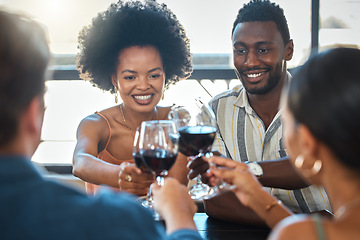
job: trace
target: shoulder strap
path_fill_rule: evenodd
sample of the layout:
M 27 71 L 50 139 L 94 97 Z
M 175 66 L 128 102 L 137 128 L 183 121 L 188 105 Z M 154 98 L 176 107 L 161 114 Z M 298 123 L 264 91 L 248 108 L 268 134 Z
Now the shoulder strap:
M 109 137 L 108 139 L 105 147 L 104 150 L 106 150 L 110 141 L 112 133 L 111 134 L 111 129 L 110 124 L 107 118 L 102 114 L 98 112 L 95 112 L 95 114 L 97 114 L 103 118 L 104 118 L 107 123 L 109 130 Z
M 320 215 L 316 214 L 313 214 L 312 218 L 315 224 L 316 232 L 319 240 L 326 240 L 326 238 L 322 223 Z

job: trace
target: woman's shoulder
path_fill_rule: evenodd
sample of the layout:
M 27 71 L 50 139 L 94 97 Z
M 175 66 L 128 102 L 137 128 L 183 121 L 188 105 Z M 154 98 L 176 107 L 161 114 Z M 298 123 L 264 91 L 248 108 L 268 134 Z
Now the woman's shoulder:
M 99 111 L 94 112 L 94 113 L 89 115 L 82 119 L 79 125 L 79 128 L 90 128 L 94 130 L 99 129 L 109 128 L 109 123 L 111 120 L 113 115 L 116 110 L 116 106 L 110 108 Z
M 84 126 L 90 125 L 94 125 L 94 124 L 96 125 L 104 121 L 105 121 L 105 120 L 101 113 L 99 115 L 99 112 L 96 112 L 87 116 L 81 120 L 80 125 L 86 125 Z
M 97 111 L 85 117 L 82 121 L 83 122 L 92 123 L 96 123 L 105 121 L 110 119 L 119 107 L 118 106 L 114 106 L 100 111 Z
M 102 113 L 96 112 L 83 118 L 79 124 L 77 132 L 78 139 L 84 138 L 89 138 L 94 139 L 98 141 L 106 142 L 110 133 L 110 125 L 108 119 L 107 121 L 106 113 Z
M 100 111 L 97 111 L 93 114 L 102 115 L 103 115 L 109 118 L 113 116 L 114 115 L 119 115 L 120 113 L 120 105 L 115 105 L 117 106 L 114 106 L 104 109 Z
M 318 239 L 315 229 L 315 224 L 313 219 L 308 215 L 301 214 L 297 214 L 286 218 L 276 225 L 268 239 L 272 240 L 277 239 L 277 240 L 288 239 L 296 240 L 299 239 L 308 239 L 306 240 Z

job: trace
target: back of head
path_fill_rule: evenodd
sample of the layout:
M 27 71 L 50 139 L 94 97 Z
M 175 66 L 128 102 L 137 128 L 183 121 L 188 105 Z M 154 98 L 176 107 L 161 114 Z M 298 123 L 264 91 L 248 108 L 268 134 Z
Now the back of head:
M 250 22 L 263 21 L 272 21 L 276 23 L 277 28 L 281 34 L 284 42 L 284 45 L 287 44 L 290 39 L 290 35 L 288 25 L 282 8 L 274 3 L 272 3 L 268 0 L 251 0 L 249 3 L 245 4 L 239 11 L 235 21 L 233 25 L 232 34 L 234 31 L 236 26 L 240 23 Z
M 328 146 L 342 163 L 351 168 L 360 170 L 360 76 L 358 71 L 360 60 L 360 50 L 348 48 L 337 48 L 318 54 L 311 58 L 301 67 L 296 71 L 290 84 L 288 96 L 288 105 L 290 110 L 293 114 L 296 121 L 307 126 L 315 137 Z
M 0 146 L 2 146 L 13 138 L 17 132 L 18 121 L 21 114 L 26 108 L 32 99 L 36 96 L 43 95 L 44 89 L 45 73 L 49 58 L 49 52 L 44 32 L 40 26 L 28 18 L 15 14 L 0 10 L 0 116 Z

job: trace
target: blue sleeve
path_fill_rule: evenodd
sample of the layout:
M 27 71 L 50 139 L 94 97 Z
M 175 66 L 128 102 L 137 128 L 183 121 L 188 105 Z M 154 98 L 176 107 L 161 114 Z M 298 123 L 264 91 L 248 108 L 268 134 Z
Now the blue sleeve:
M 151 212 L 143 207 L 135 200 L 134 196 L 124 193 L 105 193 L 98 195 L 97 200 L 101 202 L 102 208 L 98 207 L 101 211 L 96 218 L 98 223 L 102 230 L 97 229 L 96 233 L 100 237 L 95 239 L 110 239 L 143 240 L 166 239 L 166 233 L 163 224 L 155 221 L 154 220 Z
M 169 235 L 168 236 L 167 240 L 202 240 L 202 239 L 198 231 L 193 230 L 189 229 L 184 229 L 176 231 Z
M 111 193 L 109 194 L 103 194 L 98 200 L 102 202 L 106 202 L 112 207 L 108 209 L 107 214 L 100 214 L 107 217 L 101 219 L 97 218 L 98 222 L 102 222 L 104 228 L 108 230 L 98 231 L 99 234 L 102 234 L 103 239 L 119 239 L 136 240 L 140 239 L 145 240 L 163 239 L 176 240 L 197 240 L 202 239 L 197 231 L 189 229 L 181 229 L 167 236 L 164 225 L 160 222 L 154 221 L 152 213 L 137 203 L 134 197 L 124 193 L 118 194 Z

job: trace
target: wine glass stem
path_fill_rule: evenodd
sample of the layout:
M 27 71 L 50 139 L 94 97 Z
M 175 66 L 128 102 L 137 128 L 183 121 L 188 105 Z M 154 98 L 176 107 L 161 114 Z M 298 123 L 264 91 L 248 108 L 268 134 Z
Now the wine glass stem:
M 151 187 L 149 187 L 149 189 L 147 193 L 147 197 L 149 200 L 153 198 L 152 197 Z
M 148 202 L 152 202 L 152 194 L 151 187 L 150 185 L 148 192 L 147 193 L 147 197 L 146 198 Z
M 159 186 L 163 186 L 164 184 L 164 177 L 162 176 L 157 176 L 156 179 L 156 181 Z M 154 211 L 154 218 L 157 222 L 158 221 L 162 220 L 162 218 L 160 214 L 156 211 Z
M 156 179 L 157 183 L 159 186 L 163 186 L 164 184 L 164 177 L 162 176 L 157 176 Z
M 146 197 L 142 203 L 143 206 L 147 208 L 152 208 L 152 200 L 153 202 L 152 195 L 151 186 L 150 186 Z
M 198 185 L 202 185 L 203 183 L 201 179 L 201 174 L 199 174 L 198 176 L 197 174 L 197 178 L 196 176 L 197 180 L 196 184 Z

